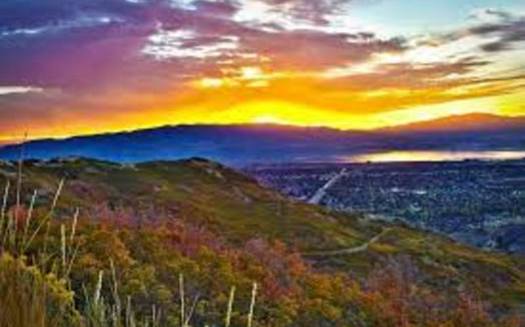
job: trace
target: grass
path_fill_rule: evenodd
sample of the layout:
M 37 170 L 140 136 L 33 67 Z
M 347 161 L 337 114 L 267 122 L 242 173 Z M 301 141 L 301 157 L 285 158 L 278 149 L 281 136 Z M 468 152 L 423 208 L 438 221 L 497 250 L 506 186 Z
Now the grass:
M 126 293 L 127 286 L 122 284 L 116 254 L 111 253 L 110 269 L 99 269 L 96 281 L 85 280 L 82 286 L 75 285 L 71 274 L 80 255 L 86 256 L 85 249 L 88 245 L 80 231 L 83 213 L 91 211 L 102 201 L 113 207 L 131 208 L 136 212 L 160 207 L 163 213 L 171 213 L 184 222 L 203 227 L 220 236 L 234 248 L 240 248 L 252 238 L 265 238 L 281 241 L 299 252 L 327 251 L 358 246 L 379 233 L 386 224 L 365 220 L 358 216 L 337 214 L 318 207 L 289 201 L 274 192 L 261 187 L 249 178 L 212 163 L 189 161 L 174 163 L 148 163 L 130 167 L 89 160 L 78 160 L 49 165 L 27 162 L 24 166 L 24 179 L 18 177 L 16 168 L 10 167 L 17 178 L 6 179 L 1 213 L 0 234 L 3 252 L 31 270 L 37 270 L 44 278 L 55 278 L 62 291 L 69 295 L 75 289 L 73 311 L 79 318 L 79 326 L 110 327 L 158 326 L 168 314 L 159 306 L 144 307 L 135 305 L 140 301 Z M 436 289 L 450 291 L 459 284 L 474 289 L 480 296 L 502 308 L 519 308 L 525 293 L 523 286 L 525 281 L 522 259 L 482 251 L 458 244 L 448 239 L 396 225 L 388 225 L 392 230 L 362 253 L 325 258 L 314 258 L 311 262 L 315 268 L 332 273 L 350 272 L 357 280 L 365 279 L 381 260 L 394 254 L 409 255 L 420 269 L 428 275 L 428 284 Z M 260 279 L 249 291 L 246 285 L 229 288 L 221 312 L 225 313 L 215 319 L 217 325 L 258 326 L 255 313 L 257 307 L 266 308 L 267 304 L 256 300 L 261 292 L 266 292 Z M 177 327 L 187 327 L 198 322 L 195 318 L 204 300 L 191 286 L 192 275 L 172 271 L 178 297 Z M 38 294 L 34 303 L 40 303 L 40 311 L 49 314 L 51 300 Z M 339 311 L 319 302 L 324 314 L 334 314 Z M 239 304 L 244 311 L 242 320 L 234 308 Z M 29 293 L 23 301 L 33 301 Z M 7 286 L 9 277 L 2 282 Z M 12 327 L 24 325 L 0 325 Z
M 152 305 L 151 314 L 137 321 L 133 308 L 131 296 L 127 296 L 125 301 L 122 301 L 114 262 L 110 258 L 111 272 L 110 286 L 112 298 L 107 299 L 101 294 L 104 281 L 104 270 L 99 271 L 97 283 L 91 295 L 86 286 L 82 286 L 84 290 L 83 308 L 76 308 L 74 298 L 78 296 L 71 287 L 70 274 L 81 245 L 76 238 L 80 209 L 76 208 L 70 226 L 60 223 L 60 253 L 48 252 L 48 237 L 50 225 L 54 217 L 65 183 L 65 179 L 61 179 L 57 186 L 46 214 L 35 221 L 33 215 L 38 194 L 37 190 L 33 191 L 27 211 L 22 211 L 22 160 L 18 165 L 15 190 L 13 190 L 11 180 L 7 179 L 2 198 L 2 204 L 0 212 L 0 327 L 59 327 L 64 326 L 107 327 L 160 327 L 162 312 Z M 186 305 L 184 277 L 182 272 L 179 276 L 180 327 L 189 327 L 195 308 L 199 301 L 198 296 L 193 299 L 189 308 Z M 254 281 L 248 317 L 247 327 L 252 327 L 253 323 L 257 284 Z M 230 326 L 236 287 L 232 287 L 225 318 L 226 326 Z M 34 239 L 44 234 L 44 245 L 36 250 L 32 247 Z M 16 195 L 16 203 L 10 207 L 9 202 L 10 194 L 14 191 Z M 30 247 L 33 260 L 27 259 Z

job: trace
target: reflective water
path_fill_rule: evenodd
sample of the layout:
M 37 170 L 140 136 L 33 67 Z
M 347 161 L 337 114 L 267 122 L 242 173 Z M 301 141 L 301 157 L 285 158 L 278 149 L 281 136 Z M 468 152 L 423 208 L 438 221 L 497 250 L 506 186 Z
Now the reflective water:
M 468 159 L 489 160 L 497 160 L 520 159 L 525 158 L 525 151 L 388 151 L 384 152 L 372 153 L 353 156 L 344 158 L 344 161 L 349 162 L 413 162 L 430 161 L 434 162 L 441 161 L 459 161 Z

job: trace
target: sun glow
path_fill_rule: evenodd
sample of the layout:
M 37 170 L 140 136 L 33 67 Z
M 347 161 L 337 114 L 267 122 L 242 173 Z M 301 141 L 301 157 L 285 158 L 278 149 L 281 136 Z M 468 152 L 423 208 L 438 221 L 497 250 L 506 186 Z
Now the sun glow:
M 265 115 L 263 115 L 257 116 L 253 118 L 252 122 L 258 124 L 289 124 L 289 122 L 277 116 L 269 114 Z
M 198 82 L 198 86 L 202 87 L 203 88 L 218 88 L 224 86 L 224 81 L 218 78 L 203 78 Z
M 263 101 L 251 101 L 238 104 L 231 107 L 229 109 L 209 117 L 211 120 L 221 123 L 243 123 L 248 122 L 262 124 L 281 124 L 303 126 L 313 126 L 324 125 L 330 122 L 334 122 L 330 119 L 344 121 L 344 115 L 334 114 L 336 117 L 329 116 L 324 112 L 315 107 L 313 107 L 302 104 L 277 100 L 267 100 Z
M 386 151 L 388 152 L 373 153 L 354 156 L 355 157 L 342 158 L 342 161 L 347 162 L 357 162 L 361 163 L 372 162 L 378 163 L 385 162 L 424 162 L 455 161 L 460 161 L 469 159 L 484 160 L 505 160 L 520 159 L 525 157 L 525 151 Z
M 249 80 L 259 79 L 263 77 L 263 71 L 258 67 L 242 67 L 241 70 L 241 75 L 242 79 Z

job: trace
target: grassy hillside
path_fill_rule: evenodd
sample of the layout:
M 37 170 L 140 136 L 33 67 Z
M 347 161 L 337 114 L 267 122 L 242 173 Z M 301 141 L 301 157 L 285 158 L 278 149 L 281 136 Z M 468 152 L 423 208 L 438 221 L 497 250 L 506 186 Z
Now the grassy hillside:
M 94 287 L 99 270 L 111 274 L 108 258 L 112 258 L 123 280 L 121 290 L 123 298 L 132 294 L 138 304 L 137 312 L 145 314 L 153 303 L 166 311 L 162 322 L 167 326 L 179 326 L 176 279 L 178 272 L 194 280 L 191 289 L 194 294 L 208 293 L 198 305 L 192 325 L 223 325 L 218 314 L 226 304 L 230 286 L 239 286 L 239 309 L 232 325 L 246 324 L 252 281 L 260 284 L 260 301 L 255 313 L 258 326 L 387 326 L 435 326 L 504 325 L 501 320 L 523 313 L 525 298 L 525 265 L 523 259 L 495 253 L 490 253 L 456 243 L 450 239 L 414 230 L 404 226 L 367 220 L 363 217 L 330 212 L 319 207 L 291 201 L 277 193 L 259 186 L 253 179 L 215 163 L 198 159 L 175 162 L 156 162 L 125 166 L 106 162 L 79 159 L 57 161 L 24 163 L 20 206 L 26 213 L 34 190 L 38 190 L 34 215 L 44 217 L 61 179 L 65 181 L 47 233 L 36 238 L 28 249 L 28 259 L 47 244 L 60 262 L 60 226 L 69 226 L 77 207 L 80 213 L 78 230 L 80 249 L 72 266 L 71 274 L 63 277 L 68 281 L 78 307 L 87 307 L 78 294 L 86 285 Z M 17 185 L 17 168 L 15 164 L 1 163 L 0 177 Z M 10 204 L 16 203 L 16 193 L 12 191 L 7 199 Z M 53 272 L 50 261 L 39 268 Z M 26 265 L 34 265 L 38 261 L 30 258 Z M 39 218 L 30 223 L 38 228 Z

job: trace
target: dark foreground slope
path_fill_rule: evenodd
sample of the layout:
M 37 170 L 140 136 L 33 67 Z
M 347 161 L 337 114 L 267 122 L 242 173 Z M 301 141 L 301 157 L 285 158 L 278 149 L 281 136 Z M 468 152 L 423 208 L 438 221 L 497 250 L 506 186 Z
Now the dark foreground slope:
M 272 191 L 259 186 L 254 180 L 216 163 L 198 159 L 175 162 L 154 162 L 129 166 L 81 159 L 46 162 L 25 162 L 23 202 L 28 203 L 32 189 L 39 189 L 36 208 L 49 206 L 60 178 L 66 178 L 54 219 L 60 223 L 69 224 L 76 207 L 81 208 L 79 235 L 86 235 L 73 271 L 73 285 L 93 282 L 99 269 L 107 269 L 107 259 L 112 256 L 119 266 L 125 266 L 123 289 L 139 298 L 145 308 L 150 308 L 151 295 L 168 312 L 176 312 L 176 288 L 173 275 L 180 270 L 196 280 L 194 287 L 212 295 L 203 298 L 207 304 L 196 316 L 203 324 L 218 317 L 205 312 L 220 312 L 231 284 L 240 283 L 240 296 L 249 297 L 245 281 L 256 280 L 261 284 L 261 297 L 257 315 L 261 326 L 347 326 L 358 320 L 360 326 L 401 326 L 407 319 L 415 325 L 433 326 L 432 322 L 457 321 L 450 326 L 470 326 L 463 319 L 482 319 L 482 311 L 497 317 L 522 312 L 525 298 L 525 273 L 523 260 L 502 254 L 488 253 L 456 243 L 448 239 L 398 225 L 370 221 L 363 217 L 333 213 L 319 207 L 291 201 Z M 0 174 L 16 182 L 16 165 L 5 163 L 0 165 Z M 489 305 L 483 309 L 475 304 L 477 300 Z M 239 326 L 246 317 L 238 313 Z

